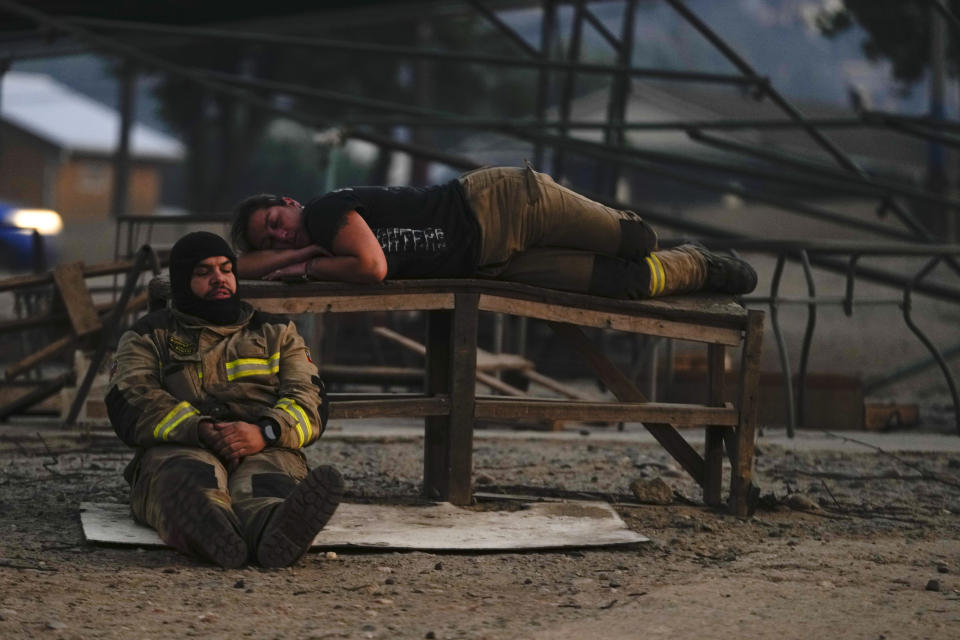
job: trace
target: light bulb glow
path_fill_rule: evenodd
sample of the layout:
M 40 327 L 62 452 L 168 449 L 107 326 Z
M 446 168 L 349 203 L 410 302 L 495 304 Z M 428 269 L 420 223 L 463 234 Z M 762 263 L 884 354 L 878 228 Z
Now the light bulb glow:
M 15 226 L 22 229 L 32 230 L 36 230 L 43 235 L 54 235 L 59 233 L 63 229 L 62 220 L 58 213 L 54 211 L 46 209 L 18 209 L 13 212 L 10 218 L 10 222 Z

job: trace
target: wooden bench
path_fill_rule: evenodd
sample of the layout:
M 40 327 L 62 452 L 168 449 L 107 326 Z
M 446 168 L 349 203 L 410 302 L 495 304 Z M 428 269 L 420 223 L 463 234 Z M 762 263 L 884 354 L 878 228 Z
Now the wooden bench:
M 425 395 L 387 394 L 377 397 L 332 399 L 330 417 L 337 419 L 380 417 L 425 417 L 424 494 L 456 504 L 468 504 L 472 497 L 472 460 L 474 420 L 544 419 L 641 422 L 702 488 L 707 505 L 722 505 L 722 474 L 724 449 L 731 462 L 729 505 L 731 512 L 742 517 L 749 514 L 756 491 L 753 485 L 754 444 L 758 403 L 758 369 L 763 333 L 763 311 L 746 310 L 727 296 L 686 296 L 644 301 L 615 300 L 491 280 L 456 279 L 390 281 L 377 286 L 319 282 L 289 284 L 246 280 L 241 285 L 241 295 L 258 309 L 282 314 L 411 310 L 427 312 Z M 479 310 L 546 320 L 561 339 L 583 356 L 618 400 L 611 403 L 476 395 L 477 328 Z M 708 371 L 704 382 L 705 404 L 650 403 L 633 383 L 592 343 L 580 327 L 596 327 L 707 344 Z M 736 403 L 724 403 L 724 361 L 727 347 L 741 348 L 740 387 Z M 675 429 L 679 426 L 706 426 L 703 456 Z

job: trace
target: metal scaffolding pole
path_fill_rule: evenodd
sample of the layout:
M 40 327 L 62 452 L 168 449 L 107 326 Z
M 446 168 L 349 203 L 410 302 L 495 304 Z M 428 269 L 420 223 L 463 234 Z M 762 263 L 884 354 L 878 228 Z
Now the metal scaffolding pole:
M 606 122 L 611 126 L 605 132 L 605 143 L 610 146 L 623 146 L 625 142 L 623 130 L 617 127 L 626 120 L 627 103 L 630 97 L 631 78 L 624 74 L 616 74 L 611 79 L 610 90 L 608 98 Z M 636 7 L 636 0 L 628 0 L 625 6 L 621 26 L 620 48 L 618 52 L 618 62 L 620 66 L 629 67 L 632 63 Z M 618 161 L 601 166 L 597 191 L 614 195 L 621 175 L 621 169 Z
M 137 74 L 133 65 L 127 60 L 122 60 L 118 83 L 120 121 L 119 126 L 117 145 L 113 163 L 114 169 L 113 189 L 110 210 L 111 216 L 115 218 L 128 212 L 129 187 L 131 163 L 130 142 L 134 108 L 135 92 Z
M 566 70 L 564 74 L 559 105 L 560 115 L 558 130 L 560 135 L 567 136 L 570 128 L 571 109 L 576 86 L 576 73 L 572 70 Z M 582 34 L 586 11 L 585 0 L 576 0 L 567 59 L 571 63 L 578 61 L 581 53 Z M 558 180 L 563 181 L 566 176 L 566 154 L 564 148 L 557 148 L 554 153 L 553 176 Z M 547 123 L 545 120 L 538 123 L 542 127 L 546 127 Z
M 543 0 L 541 24 L 541 45 L 538 55 L 543 60 L 550 59 L 556 33 L 556 10 L 554 0 Z M 545 122 L 549 106 L 551 85 L 551 72 L 545 68 L 541 68 L 538 73 L 537 94 L 535 115 L 538 123 Z M 545 151 L 543 145 L 535 142 L 534 149 L 534 165 L 538 167 L 544 167 L 544 157 Z
M 791 120 L 729 120 L 721 119 L 708 121 L 700 120 L 657 122 L 624 122 L 616 126 L 602 121 L 570 120 L 565 123 L 562 119 L 548 120 L 541 123 L 534 119 L 458 116 L 456 120 L 426 117 L 355 115 L 344 116 L 344 125 L 369 125 L 455 127 L 488 129 L 513 127 L 518 129 L 541 128 L 546 129 L 593 130 L 614 128 L 623 130 L 648 131 L 724 130 L 769 130 L 796 129 L 804 126 Z M 823 128 L 891 128 L 878 123 L 870 123 L 858 118 L 824 118 L 806 120 L 810 124 Z
M 470 0 L 470 4 L 489 20 L 491 15 L 496 21 L 493 25 L 528 55 L 524 58 L 510 56 L 396 46 L 281 35 L 191 27 L 166 26 L 88 18 L 71 19 L 71 24 L 114 32 L 140 32 L 161 35 L 175 35 L 206 40 L 238 41 L 248 44 L 266 44 L 359 54 L 379 55 L 388 58 L 404 58 L 446 61 L 519 69 L 562 71 L 601 74 L 627 74 L 633 77 L 653 77 L 666 80 L 691 81 L 746 86 L 758 85 L 766 81 L 762 78 L 748 78 L 738 74 L 725 74 L 694 71 L 679 71 L 651 68 L 564 61 L 540 58 L 538 49 L 533 47 L 481 3 Z
M 9 59 L 3 58 L 0 61 L 0 108 L 2 108 L 3 94 L 3 83 L 4 77 L 9 70 L 11 64 Z M 2 121 L 0 121 L 0 157 L 2 157 L 3 147 L 4 147 L 3 126 Z
M 889 182 L 871 177 L 861 182 L 850 183 L 849 175 L 831 167 L 802 160 L 763 148 L 750 146 L 707 134 L 692 128 L 687 134 L 694 140 L 715 147 L 755 157 L 813 174 L 823 176 L 834 181 L 838 190 L 869 196 L 884 197 L 901 196 L 919 201 L 936 203 L 960 209 L 960 201 L 904 185 L 893 184 Z
M 695 29 L 706 39 L 725 57 L 747 77 L 755 78 L 759 77 L 755 70 L 728 45 L 680 0 L 665 0 Z M 853 173 L 864 175 L 863 169 L 857 165 L 830 140 L 813 127 L 803 126 L 807 132 L 837 163 Z M 771 86 L 769 82 L 758 83 L 759 93 L 768 97 L 792 119 L 802 123 L 805 119 L 803 115 Z

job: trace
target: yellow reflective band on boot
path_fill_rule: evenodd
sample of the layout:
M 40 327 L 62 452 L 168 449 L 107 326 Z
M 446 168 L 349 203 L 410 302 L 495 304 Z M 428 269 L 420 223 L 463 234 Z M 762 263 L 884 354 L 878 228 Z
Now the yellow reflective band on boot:
M 185 401 L 175 406 L 156 426 L 153 432 L 154 438 L 166 441 L 173 430 L 182 422 L 189 417 L 200 413 L 189 403 Z
M 654 297 L 658 284 L 656 266 L 649 255 L 645 258 L 649 271 L 649 297 Z
M 283 397 L 276 403 L 275 408 L 281 409 L 293 417 L 296 422 L 296 428 L 299 438 L 299 447 L 303 447 L 305 442 L 312 435 L 312 431 L 307 413 L 291 398 Z
M 646 261 L 650 270 L 650 293 L 651 297 L 661 294 L 664 290 L 665 286 L 665 273 L 662 264 L 657 256 L 653 253 L 646 257 Z
M 666 283 L 665 271 L 662 263 L 657 255 L 652 253 L 649 255 L 655 264 L 658 276 L 659 286 L 655 295 L 659 295 L 664 292 Z
M 262 358 L 243 358 L 227 362 L 225 366 L 227 375 L 227 380 L 230 381 L 249 376 L 277 374 L 279 370 L 279 364 L 280 354 L 278 351 L 268 359 Z

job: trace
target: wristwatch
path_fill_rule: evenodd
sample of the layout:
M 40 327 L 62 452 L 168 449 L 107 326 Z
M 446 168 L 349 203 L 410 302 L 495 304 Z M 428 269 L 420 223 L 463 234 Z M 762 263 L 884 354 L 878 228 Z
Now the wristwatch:
M 279 441 L 281 433 L 279 426 L 273 419 L 263 419 L 258 424 L 260 431 L 267 447 L 272 446 Z
M 310 279 L 310 274 L 309 272 L 311 263 L 314 258 L 309 258 L 311 259 L 306 260 L 304 264 L 304 272 L 301 277 L 301 280 L 305 282 Z

